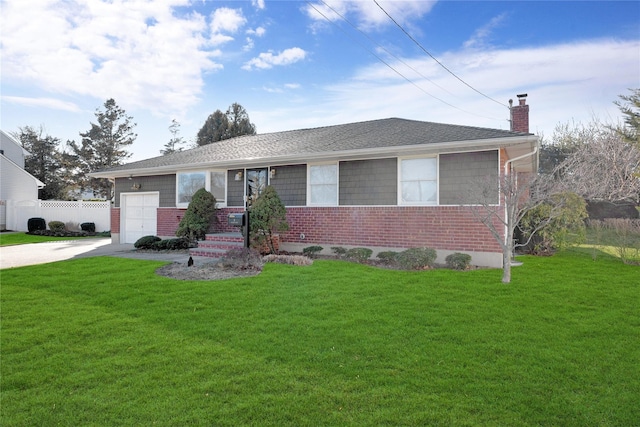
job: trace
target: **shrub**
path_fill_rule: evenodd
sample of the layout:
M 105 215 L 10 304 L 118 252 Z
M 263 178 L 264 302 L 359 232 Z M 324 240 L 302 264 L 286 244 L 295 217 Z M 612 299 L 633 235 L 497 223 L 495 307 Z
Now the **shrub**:
M 216 200 L 214 196 L 204 188 L 200 188 L 193 196 L 189 204 L 184 216 L 180 222 L 176 231 L 176 236 L 188 238 L 190 241 L 203 240 L 209 228 L 211 221 L 215 213 L 215 209 Z
M 149 236 L 144 236 L 139 239 L 134 243 L 134 247 L 137 249 L 153 249 L 155 243 L 160 241 L 161 239 L 159 237 L 151 235 L 147 235 Z
M 172 251 L 183 249 L 189 249 L 191 246 L 191 241 L 185 237 L 179 237 L 176 239 L 166 239 L 157 241 L 151 244 L 151 248 L 159 251 L 167 250 Z
M 377 253 L 377 258 L 383 263 L 389 265 L 396 263 L 397 261 L 398 252 L 392 251 L 385 251 Z
M 308 257 L 310 258 L 314 258 L 317 254 L 323 250 L 323 247 L 315 245 L 316 246 L 310 246 L 303 249 L 303 254 Z
M 294 255 L 284 255 L 270 254 L 263 257 L 263 261 L 267 262 L 284 264 L 300 266 L 305 266 L 313 264 L 313 260 L 306 256 Z
M 81 230 L 93 233 L 94 232 L 96 231 L 95 224 L 96 223 L 90 222 L 86 222 L 81 224 L 80 225 Z
M 371 256 L 373 252 L 370 248 L 357 247 L 359 248 L 353 248 L 346 251 L 345 256 L 347 259 L 362 263 L 367 261 Z
M 276 253 L 277 249 L 274 245 L 274 235 L 280 232 L 289 230 L 289 226 L 286 220 L 286 210 L 274 187 L 267 186 L 250 208 L 250 234 L 252 242 L 258 247 L 266 244 L 270 253 Z
M 585 239 L 585 225 L 584 221 L 588 216 L 586 208 L 586 203 L 583 198 L 573 193 L 563 193 L 552 196 L 549 201 L 527 212 L 518 225 L 519 230 L 522 235 L 521 244 L 529 243 L 524 246 L 524 252 L 540 255 L 552 253 L 556 250 L 565 248 L 573 244 L 582 243 Z M 557 210 L 559 206 L 560 212 L 549 220 L 552 210 Z M 540 229 L 532 236 L 533 231 L 546 221 L 550 221 Z
M 424 269 L 433 267 L 437 254 L 435 250 L 431 248 L 423 247 L 421 248 L 410 248 L 398 254 L 397 259 L 400 266 L 405 269 Z
M 54 232 L 64 232 L 66 228 L 64 222 L 58 221 L 50 221 L 48 224 L 50 230 Z
M 257 250 L 248 248 L 236 248 L 228 251 L 224 254 L 219 263 L 222 268 L 249 270 L 252 269 L 258 269 L 262 268 L 263 264 L 262 256 Z
M 471 256 L 468 254 L 456 252 L 447 256 L 445 260 L 447 267 L 452 269 L 459 270 L 465 270 L 468 268 L 471 261 Z
M 344 247 L 331 247 L 332 252 L 338 256 L 339 257 L 341 257 L 345 255 L 347 251 Z
M 42 218 L 30 218 L 28 221 L 28 232 L 31 233 L 41 230 L 46 230 L 46 223 L 44 219 Z

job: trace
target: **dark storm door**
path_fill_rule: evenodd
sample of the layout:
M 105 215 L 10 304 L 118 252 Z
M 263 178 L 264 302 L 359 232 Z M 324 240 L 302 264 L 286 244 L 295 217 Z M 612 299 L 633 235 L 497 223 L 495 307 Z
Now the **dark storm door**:
M 246 193 L 247 207 L 250 207 L 252 204 L 264 190 L 268 184 L 268 168 L 260 168 L 258 169 L 246 169 Z

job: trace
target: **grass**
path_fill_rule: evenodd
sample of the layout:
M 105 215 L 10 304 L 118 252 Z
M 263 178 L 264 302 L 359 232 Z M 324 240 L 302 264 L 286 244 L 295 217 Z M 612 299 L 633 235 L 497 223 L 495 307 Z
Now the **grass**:
M 74 237 L 60 237 L 46 236 L 32 235 L 22 232 L 20 233 L 0 233 L 0 246 L 5 246 L 26 244 L 35 243 L 75 240 L 76 239 L 97 238 L 104 237 L 102 236 Z
M 564 252 L 548 258 L 523 257 L 524 265 L 515 269 L 511 285 L 500 283 L 500 270 L 404 272 L 383 270 L 337 261 L 317 261 L 308 268 L 269 263 L 258 277 L 212 282 L 178 281 L 154 275 L 159 262 L 97 257 L 1 271 L 1 417 L 3 426 L 58 425 L 154 425 L 375 426 L 422 425 L 467 426 L 632 426 L 640 421 L 640 270 L 603 253 L 593 262 L 589 250 Z

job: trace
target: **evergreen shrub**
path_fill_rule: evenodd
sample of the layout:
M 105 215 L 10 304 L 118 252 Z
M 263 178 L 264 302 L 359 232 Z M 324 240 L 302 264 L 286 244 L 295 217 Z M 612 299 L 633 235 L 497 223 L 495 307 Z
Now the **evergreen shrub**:
M 347 250 L 345 254 L 344 254 L 347 259 L 362 263 L 367 261 L 371 256 L 373 252 L 370 248 L 358 247 Z
M 137 249 L 153 249 L 155 243 L 160 241 L 162 240 L 158 237 L 153 235 L 147 235 L 149 236 L 144 236 L 139 239 L 134 243 L 134 247 Z
M 305 247 L 303 250 L 303 254 L 308 257 L 310 258 L 314 258 L 317 254 L 323 250 L 322 246 L 315 245 L 313 246 Z
M 58 221 L 51 221 L 48 223 L 49 229 L 53 232 L 64 232 L 66 228 L 64 222 Z
M 471 260 L 471 256 L 468 254 L 456 252 L 447 256 L 445 260 L 447 267 L 452 269 L 459 270 L 465 270 L 469 267 Z
M 201 188 L 193 195 L 184 216 L 180 222 L 176 231 L 176 237 L 185 237 L 192 241 L 200 240 L 204 239 L 216 210 L 215 206 L 216 202 L 215 197 L 210 192 L 203 188 Z
M 377 253 L 377 258 L 383 263 L 389 265 L 393 264 L 397 262 L 398 252 L 392 251 L 385 251 Z
M 424 247 L 420 248 L 411 248 L 399 253 L 397 257 L 397 261 L 402 268 L 412 270 L 429 268 L 433 267 L 437 256 L 436 251 L 431 248 Z

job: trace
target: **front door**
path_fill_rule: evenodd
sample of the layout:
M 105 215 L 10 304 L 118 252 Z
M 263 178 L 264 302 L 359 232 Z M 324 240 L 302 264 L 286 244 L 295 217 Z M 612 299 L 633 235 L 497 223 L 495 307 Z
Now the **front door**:
M 246 192 L 247 208 L 251 207 L 252 204 L 264 190 L 268 184 L 268 168 L 260 168 L 258 169 L 247 169 L 246 174 Z

